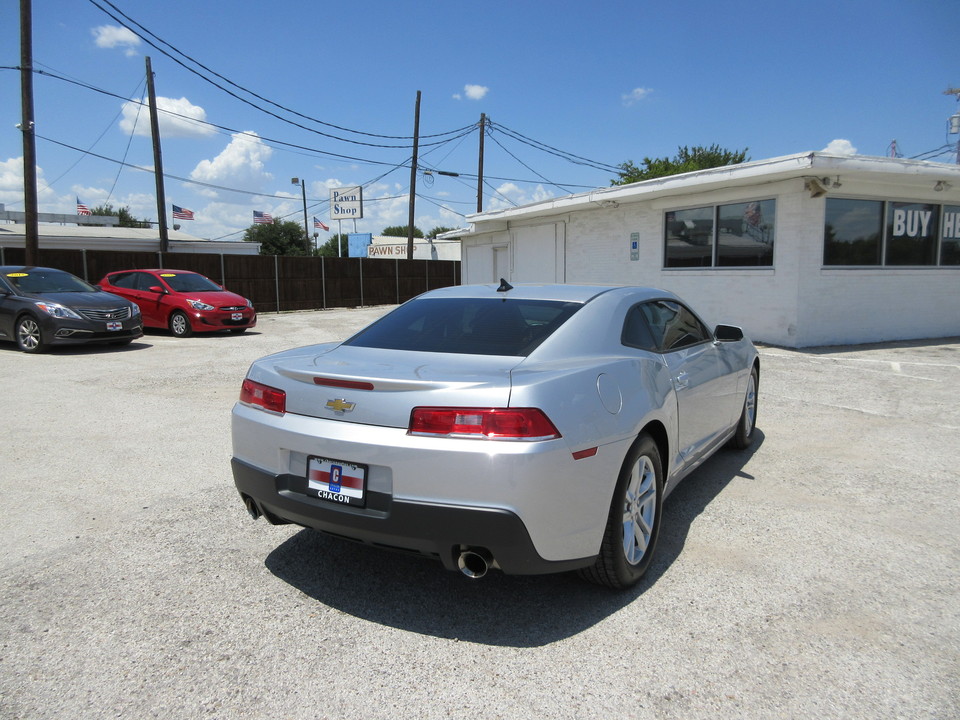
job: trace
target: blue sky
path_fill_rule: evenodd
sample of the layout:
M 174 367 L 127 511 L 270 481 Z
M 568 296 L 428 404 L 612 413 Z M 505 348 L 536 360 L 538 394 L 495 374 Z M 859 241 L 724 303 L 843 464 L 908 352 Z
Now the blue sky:
M 305 178 L 310 214 L 338 230 L 329 219 L 329 188 L 364 184 L 364 216 L 355 229 L 378 234 L 385 226 L 407 224 L 415 93 L 421 91 L 421 165 L 462 176 L 419 176 L 415 222 L 422 229 L 462 226 L 476 207 L 479 134 L 475 128 L 483 112 L 495 123 L 484 141 L 484 210 L 610 185 L 617 163 L 674 155 L 679 146 L 718 144 L 759 159 L 829 148 L 866 155 L 886 155 L 894 139 L 904 157 L 922 156 L 958 139 L 947 134 L 947 119 L 960 108 L 944 89 L 960 86 L 960 55 L 955 1 L 815 0 L 801 2 L 681 0 L 592 3 L 487 0 L 481 3 L 384 0 L 344 3 L 291 0 L 273 3 L 104 0 L 33 0 L 34 67 L 46 74 L 34 76 L 40 211 L 74 213 L 77 196 L 90 207 L 107 202 L 147 219 L 157 219 L 153 174 L 119 164 L 153 167 L 147 111 L 136 112 L 144 88 L 145 56 L 151 57 L 161 109 L 161 128 L 168 224 L 172 203 L 195 211 L 195 221 L 181 221 L 184 230 L 201 238 L 240 239 L 255 210 L 302 222 L 302 197 L 290 178 Z M 23 210 L 20 72 L 18 1 L 0 0 L 0 201 L 9 210 Z M 248 101 L 244 103 L 177 63 L 164 51 Z M 153 47 L 120 25 L 122 21 L 160 47 Z M 944 152 L 932 159 L 952 163 L 956 157 Z

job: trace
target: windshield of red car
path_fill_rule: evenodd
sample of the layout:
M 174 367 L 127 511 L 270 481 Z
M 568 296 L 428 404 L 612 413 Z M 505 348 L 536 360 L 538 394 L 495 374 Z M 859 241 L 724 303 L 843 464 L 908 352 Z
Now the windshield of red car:
M 207 278 L 201 275 L 190 273 L 175 274 L 171 273 L 162 273 L 161 276 L 172 289 L 177 292 L 199 292 L 222 291 L 221 287 Z
M 348 340 L 343 344 L 352 346 L 427 352 L 492 355 L 525 356 L 529 354 L 577 311 L 583 304 L 571 302 L 501 298 L 424 298 L 406 303 Z

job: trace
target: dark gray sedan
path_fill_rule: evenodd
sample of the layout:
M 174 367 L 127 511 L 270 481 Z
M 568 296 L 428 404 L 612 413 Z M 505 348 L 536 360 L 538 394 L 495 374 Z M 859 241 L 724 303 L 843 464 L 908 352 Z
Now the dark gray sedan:
M 136 304 L 100 289 L 67 272 L 53 268 L 26 266 L 0 266 L 0 340 L 14 341 L 26 353 L 40 353 L 55 345 L 72 345 L 90 343 L 124 345 L 143 335 L 140 311 Z
M 678 296 L 651 288 L 560 285 L 511 285 L 444 287 L 411 300 L 346 341 L 298 348 L 260 359 L 251 366 L 233 412 L 233 474 L 249 513 L 275 523 L 291 522 L 373 545 L 421 553 L 475 578 L 496 567 L 506 573 L 535 574 L 578 569 L 589 580 L 619 589 L 636 583 L 650 565 L 660 528 L 662 501 L 684 477 L 726 443 L 744 449 L 754 438 L 760 365 L 756 349 L 737 326 L 720 325 L 711 330 Z

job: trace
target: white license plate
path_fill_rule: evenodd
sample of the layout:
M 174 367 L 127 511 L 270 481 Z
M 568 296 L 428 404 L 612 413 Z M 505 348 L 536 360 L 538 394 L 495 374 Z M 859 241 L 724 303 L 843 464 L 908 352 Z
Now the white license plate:
M 232 313 L 231 318 L 234 321 L 240 321 L 244 318 L 243 317 L 242 313 Z
M 340 504 L 365 507 L 365 491 L 367 466 L 327 458 L 311 457 L 308 462 L 307 473 L 308 489 L 316 493 L 317 498 Z
M 106 322 L 106 329 L 109 331 L 118 331 L 122 330 L 122 322 Z

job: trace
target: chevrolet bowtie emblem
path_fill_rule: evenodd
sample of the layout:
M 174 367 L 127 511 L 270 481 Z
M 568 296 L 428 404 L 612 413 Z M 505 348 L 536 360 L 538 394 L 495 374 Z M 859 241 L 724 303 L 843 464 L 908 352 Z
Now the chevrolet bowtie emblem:
M 355 403 L 347 401 L 344 399 L 333 399 L 327 401 L 326 408 L 340 413 L 353 411 Z

